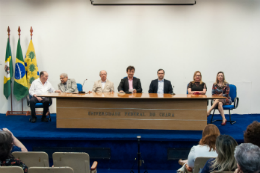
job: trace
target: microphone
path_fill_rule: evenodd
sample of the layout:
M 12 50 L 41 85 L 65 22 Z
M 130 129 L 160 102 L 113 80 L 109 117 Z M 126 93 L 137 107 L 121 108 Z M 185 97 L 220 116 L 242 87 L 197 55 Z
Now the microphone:
M 79 93 L 85 94 L 85 90 L 84 92 L 83 89 L 84 84 L 87 79 L 85 79 L 82 86 L 82 91 L 79 91 Z
M 171 92 L 171 95 L 175 95 L 174 91 L 172 94 Z M 172 85 L 172 86 L 174 90 L 174 85 Z

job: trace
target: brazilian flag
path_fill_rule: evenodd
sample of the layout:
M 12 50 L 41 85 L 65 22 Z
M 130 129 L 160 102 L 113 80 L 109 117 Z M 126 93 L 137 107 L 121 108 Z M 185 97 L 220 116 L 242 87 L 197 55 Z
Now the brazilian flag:
M 26 55 L 26 57 L 24 61 L 25 61 L 25 66 L 27 77 L 27 83 L 29 89 L 31 85 L 31 84 L 34 80 L 39 78 L 39 73 L 37 63 L 36 56 L 33 43 L 32 44 L 32 40 L 30 40 L 30 41 Z
M 25 97 L 27 94 L 28 96 L 28 89 L 26 75 L 25 67 L 23 59 L 22 50 L 20 44 L 20 39 L 18 40 L 16 56 L 15 69 L 14 86 L 14 95 L 18 101 Z
M 4 94 L 7 100 L 10 95 L 11 93 L 11 82 L 12 82 L 11 80 L 13 76 L 13 65 L 12 60 L 11 49 L 9 41 L 9 37 L 7 40 L 6 54 L 5 59 L 5 64 L 4 71 L 5 69 L 4 82 Z

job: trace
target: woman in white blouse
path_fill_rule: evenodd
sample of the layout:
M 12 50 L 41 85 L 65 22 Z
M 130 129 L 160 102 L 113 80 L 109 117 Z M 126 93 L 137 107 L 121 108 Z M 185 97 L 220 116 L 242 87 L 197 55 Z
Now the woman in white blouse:
M 192 170 L 194 167 L 194 163 L 196 158 L 199 157 L 217 157 L 217 155 L 215 147 L 216 140 L 217 138 L 220 134 L 218 127 L 212 124 L 208 124 L 204 129 L 202 133 L 202 138 L 199 143 L 200 144 L 192 147 L 188 156 L 188 160 L 179 160 L 179 164 L 183 165 L 184 164 L 186 163 L 186 168 L 190 171 L 192 172 Z

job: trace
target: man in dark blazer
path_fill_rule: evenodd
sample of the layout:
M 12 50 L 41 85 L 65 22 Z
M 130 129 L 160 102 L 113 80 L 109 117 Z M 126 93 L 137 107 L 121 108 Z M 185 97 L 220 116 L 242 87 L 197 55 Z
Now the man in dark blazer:
M 121 80 L 121 81 L 118 87 L 118 91 L 121 92 L 130 93 L 128 92 L 137 93 L 142 93 L 142 89 L 140 79 L 139 79 L 135 77 L 134 78 L 135 68 L 132 66 L 128 66 L 126 70 L 128 76 L 122 79 Z
M 153 80 L 150 85 L 149 90 L 148 92 L 151 93 L 162 93 L 160 94 L 167 93 L 173 93 L 173 89 L 170 81 L 169 81 L 165 79 L 164 80 L 165 71 L 162 69 L 160 69 L 157 71 L 158 79 Z

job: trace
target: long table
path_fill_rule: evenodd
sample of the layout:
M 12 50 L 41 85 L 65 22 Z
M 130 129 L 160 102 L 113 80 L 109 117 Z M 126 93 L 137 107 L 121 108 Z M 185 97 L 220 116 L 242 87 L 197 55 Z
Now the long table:
M 41 96 L 46 97 L 56 98 L 57 117 L 57 128 L 90 128 L 113 129 L 149 129 L 172 130 L 203 130 L 207 123 L 207 103 L 209 99 L 221 99 L 226 98 L 221 96 L 191 95 L 185 95 L 157 94 L 139 93 L 131 94 L 109 93 L 90 93 L 82 94 L 60 93 L 51 93 Z

